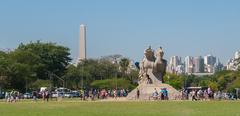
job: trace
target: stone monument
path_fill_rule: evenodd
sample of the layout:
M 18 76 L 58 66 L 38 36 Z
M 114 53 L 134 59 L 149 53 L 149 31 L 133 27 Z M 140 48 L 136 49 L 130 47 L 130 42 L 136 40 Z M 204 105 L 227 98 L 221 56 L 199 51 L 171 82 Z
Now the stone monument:
M 139 98 L 141 100 L 146 100 L 151 99 L 152 93 L 153 93 L 155 89 L 159 92 L 160 92 L 160 90 L 164 88 L 167 89 L 168 93 L 168 98 L 171 99 L 175 99 L 175 96 L 177 96 L 181 93 L 176 90 L 176 89 L 169 85 L 164 83 L 164 81 L 163 76 L 164 76 L 166 72 L 167 62 L 165 59 L 163 59 L 164 52 L 162 48 L 163 47 L 158 48 L 154 54 L 154 52 L 151 47 L 150 45 L 144 52 L 144 57 L 142 61 L 140 62 L 139 67 L 139 79 L 138 83 L 139 83 L 138 87 L 132 91 L 128 94 L 127 99 L 131 100 L 136 99 L 137 99 L 137 91 L 138 89 L 140 93 Z

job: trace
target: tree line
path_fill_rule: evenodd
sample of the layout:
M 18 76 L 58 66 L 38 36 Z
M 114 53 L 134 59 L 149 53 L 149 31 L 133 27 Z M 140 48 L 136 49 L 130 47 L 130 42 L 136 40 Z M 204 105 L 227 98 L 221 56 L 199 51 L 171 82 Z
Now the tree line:
M 0 89 L 2 88 L 7 90 L 14 89 L 24 92 L 38 89 L 41 87 L 48 87 L 52 88 L 57 87 L 65 87 L 73 89 L 86 88 L 91 87 L 91 83 L 96 80 L 101 80 L 112 79 L 116 80 L 119 87 L 127 84 L 132 87 L 133 81 L 137 75 L 137 71 L 128 68 L 130 61 L 128 58 L 125 58 L 120 55 L 116 55 L 108 56 L 97 59 L 90 59 L 84 60 L 75 65 L 71 63 L 72 59 L 70 57 L 70 49 L 66 47 L 49 42 L 46 43 L 39 41 L 35 42 L 31 42 L 26 44 L 21 44 L 15 49 L 11 51 L 0 51 Z M 97 83 L 93 83 L 92 86 L 101 86 Z
M 112 55 L 99 58 L 95 59 L 89 59 L 83 60 L 76 64 L 71 63 L 72 60 L 70 56 L 70 49 L 66 47 L 49 42 L 46 43 L 39 41 L 24 44 L 21 43 L 15 50 L 9 51 L 0 51 L 0 89 L 10 90 L 15 89 L 20 91 L 25 92 L 38 89 L 41 87 L 48 87 L 52 89 L 55 87 L 64 87 L 72 89 L 93 88 L 125 88 L 132 89 L 137 86 L 138 76 L 138 69 L 129 67 L 130 60 L 120 55 Z M 177 89 L 181 89 L 192 86 L 197 86 L 210 87 L 217 92 L 219 90 L 224 91 L 233 92 L 235 88 L 240 88 L 240 71 L 228 71 L 224 70 L 224 71 L 217 72 L 213 75 L 199 77 L 192 75 L 179 75 L 171 74 L 167 73 L 164 77 L 165 82 L 171 85 Z
M 175 88 L 180 90 L 188 87 L 209 87 L 214 91 L 234 92 L 235 92 L 235 88 L 240 88 L 240 71 L 236 71 L 224 70 L 222 71 L 216 72 L 215 74 L 211 75 L 200 76 L 190 75 L 184 75 L 166 74 L 164 78 L 165 78 L 166 82 L 167 83 L 171 85 Z

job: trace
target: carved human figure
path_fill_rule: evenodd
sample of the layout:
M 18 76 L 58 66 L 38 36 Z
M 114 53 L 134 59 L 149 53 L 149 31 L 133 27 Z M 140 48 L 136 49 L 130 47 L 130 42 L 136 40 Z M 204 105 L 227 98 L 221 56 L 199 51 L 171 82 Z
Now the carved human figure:
M 153 68 L 153 72 L 158 79 L 163 82 L 164 82 L 163 77 L 164 76 L 166 72 L 167 62 L 164 58 L 163 60 L 164 52 L 162 48 L 163 47 L 161 47 L 157 49 L 156 52 L 156 59 L 153 66 L 154 66 Z
M 156 56 L 154 56 L 154 52 L 151 48 L 151 45 L 149 48 L 144 51 L 144 57 L 141 63 L 140 64 L 140 68 L 139 75 L 140 79 L 139 83 L 140 83 L 144 82 L 149 81 L 149 74 L 147 73 L 152 73 L 152 76 L 150 78 L 152 79 L 156 79 L 162 82 L 163 82 L 163 77 L 165 73 L 167 64 L 167 61 L 163 59 L 163 57 L 164 53 L 162 48 L 160 46 L 160 48 L 156 50 Z M 148 71 L 151 70 L 151 72 Z

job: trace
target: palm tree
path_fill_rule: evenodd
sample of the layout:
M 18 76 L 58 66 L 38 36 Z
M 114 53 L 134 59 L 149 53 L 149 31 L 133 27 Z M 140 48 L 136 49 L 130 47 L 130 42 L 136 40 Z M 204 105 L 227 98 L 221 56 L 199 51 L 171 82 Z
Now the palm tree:
M 123 75 L 124 77 L 126 75 L 128 68 L 128 67 L 130 63 L 129 59 L 125 58 L 122 58 L 119 63 L 121 72 Z

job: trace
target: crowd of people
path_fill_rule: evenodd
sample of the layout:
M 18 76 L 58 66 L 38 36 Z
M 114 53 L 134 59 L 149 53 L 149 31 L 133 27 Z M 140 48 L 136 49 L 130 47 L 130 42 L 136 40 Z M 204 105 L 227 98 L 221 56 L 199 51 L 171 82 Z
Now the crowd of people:
M 237 98 L 236 95 L 230 93 L 226 93 L 219 91 L 215 92 L 209 87 L 210 88 L 202 89 L 184 89 L 179 92 L 182 94 L 175 95 L 175 100 L 190 100 L 194 101 L 203 100 L 208 100 L 215 99 L 222 100 L 220 99 L 229 100 L 233 100 Z M 81 89 L 80 91 L 79 89 L 79 95 L 76 97 L 81 99 L 79 100 L 91 100 L 104 99 L 113 98 L 115 99 L 123 97 L 127 97 L 129 90 L 127 89 L 88 89 L 90 90 L 85 89 Z M 30 98 L 34 101 L 37 101 L 37 99 L 41 99 L 48 102 L 49 98 L 53 98 L 53 91 L 44 90 L 44 91 L 37 92 L 39 91 L 33 91 L 29 97 Z M 161 88 L 158 92 L 156 88 L 155 88 L 150 97 L 149 95 L 149 99 L 158 100 L 168 100 L 169 98 L 169 93 L 167 89 L 168 88 Z M 22 100 L 20 99 L 25 99 L 25 96 L 21 93 L 17 91 L 13 90 L 9 92 L 5 92 L 5 98 L 6 102 L 16 102 Z M 137 99 L 139 99 L 141 93 L 139 89 L 137 89 L 136 94 Z M 59 97 L 54 97 L 57 100 L 62 98 L 65 96 L 57 96 Z
M 18 91 L 13 90 L 9 92 L 5 92 L 5 98 L 6 102 L 17 102 L 23 99 L 32 99 L 33 101 L 37 101 L 37 99 L 42 98 L 44 102 L 45 101 L 49 101 L 50 96 L 50 92 L 47 90 L 39 92 L 35 91 L 34 90 L 30 96 L 30 93 L 26 94 L 26 95 L 21 93 Z
M 5 94 L 5 98 L 7 102 L 16 102 L 20 100 L 22 95 L 20 92 L 12 90 L 11 92 L 6 92 Z
M 127 89 L 93 89 L 89 90 L 80 90 L 80 99 L 83 100 L 92 99 L 90 100 L 100 99 L 115 98 L 115 99 L 119 97 L 126 97 L 128 94 L 129 90 Z
M 80 98 L 80 100 L 92 100 L 101 99 L 116 98 L 114 99 L 121 97 L 126 97 L 128 94 L 129 90 L 127 89 L 88 89 L 82 89 L 78 91 L 80 92 L 79 93 L 77 97 L 76 95 L 76 98 Z M 21 93 L 17 91 L 13 90 L 10 92 L 5 92 L 5 98 L 6 102 L 16 102 L 21 100 L 22 99 L 31 99 L 36 102 L 38 98 L 38 100 L 42 99 L 42 101 L 46 101 L 48 102 L 50 98 L 56 98 L 56 100 L 63 99 L 61 98 L 65 97 L 65 96 L 61 94 L 57 94 L 59 95 L 55 97 L 53 97 L 54 91 L 50 91 L 46 90 L 42 91 L 32 91 L 31 95 L 29 92 L 29 97 L 24 97 L 26 96 Z
M 178 100 L 188 100 L 195 101 L 202 100 L 200 101 L 213 100 L 236 100 L 237 98 L 236 94 L 223 92 L 222 91 L 218 91 L 214 92 L 210 87 L 206 88 L 198 88 L 184 89 L 180 91 L 180 94 L 174 94 L 176 95 L 171 94 L 172 97 L 173 95 L 173 99 Z M 167 88 L 161 88 L 160 91 L 157 91 L 157 90 L 155 87 L 152 93 L 149 97 L 149 100 L 168 100 L 169 98 L 169 94 Z M 136 94 L 137 99 L 139 99 L 140 93 L 139 89 L 138 88 Z
M 213 100 L 211 99 L 219 100 L 223 99 L 224 100 L 232 100 L 236 99 L 236 95 L 235 95 L 232 93 L 227 93 L 219 91 L 214 92 L 209 86 L 207 89 L 192 89 L 190 90 L 186 89 L 181 91 L 180 90 L 181 94 L 180 96 L 176 96 L 175 100 L 176 99 L 185 100 L 190 100 L 195 101 L 200 100 L 204 101 L 202 100 Z
M 151 97 L 155 100 L 168 100 L 168 90 L 165 88 L 160 88 L 162 89 L 158 92 L 156 88 L 154 88 L 154 93 L 153 91 L 152 96 L 149 97 Z

